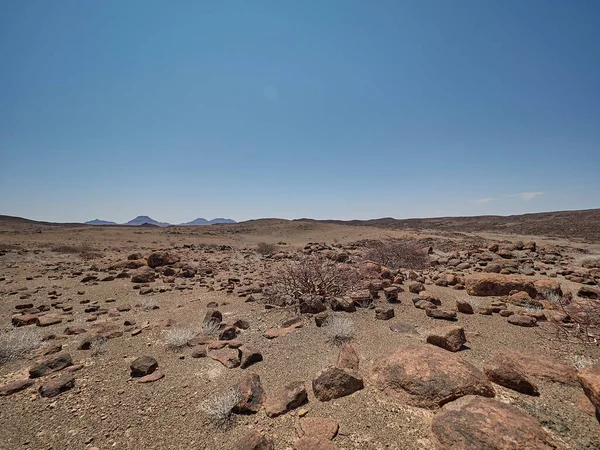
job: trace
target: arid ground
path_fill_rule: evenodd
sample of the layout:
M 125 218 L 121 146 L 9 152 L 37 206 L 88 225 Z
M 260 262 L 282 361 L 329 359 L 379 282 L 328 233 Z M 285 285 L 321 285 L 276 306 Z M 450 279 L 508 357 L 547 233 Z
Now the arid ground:
M 520 217 L 518 229 L 496 226 L 489 217 L 475 226 L 431 221 L 402 226 L 384 223 L 334 223 L 264 219 L 229 225 L 153 227 L 55 225 L 4 217 L 0 221 L 0 449 L 8 449 L 402 449 L 600 449 L 600 364 L 597 329 L 600 270 L 599 221 L 592 215 L 562 213 L 536 228 L 536 218 Z

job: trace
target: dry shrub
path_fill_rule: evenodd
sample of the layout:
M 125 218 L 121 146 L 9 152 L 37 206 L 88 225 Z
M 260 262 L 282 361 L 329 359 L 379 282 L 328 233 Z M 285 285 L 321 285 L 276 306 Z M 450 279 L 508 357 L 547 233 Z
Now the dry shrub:
M 277 251 L 277 247 L 273 244 L 270 244 L 265 242 L 261 242 L 257 244 L 256 248 L 256 252 L 264 256 L 273 254 Z
M 189 327 L 174 327 L 164 331 L 163 339 L 167 347 L 172 350 L 177 350 L 187 346 L 189 341 L 196 336 L 197 332 L 193 329 Z
M 419 246 L 413 243 L 395 239 L 389 239 L 382 241 L 371 241 L 368 245 L 368 249 L 365 255 L 366 259 L 370 260 L 392 269 L 408 269 L 417 270 L 427 268 L 430 262 L 428 254 Z
M 329 337 L 329 341 L 335 345 L 340 346 L 354 339 L 355 335 L 354 325 L 351 319 L 338 314 L 333 314 L 327 319 L 323 325 L 323 327 Z
M 355 268 L 343 263 L 337 263 L 317 254 L 302 255 L 299 260 L 284 262 L 277 267 L 270 280 L 270 286 L 266 294 L 271 297 L 286 296 L 297 298 L 305 294 L 333 297 L 342 296 L 349 292 L 358 286 L 360 279 L 360 274 Z
M 551 322 L 553 326 L 554 336 L 558 339 L 574 343 L 591 344 L 598 345 L 600 342 L 600 300 L 596 299 L 589 299 L 573 301 L 566 297 L 561 297 L 557 295 L 551 295 L 548 299 L 553 303 L 556 309 L 569 316 L 570 322 L 566 323 L 558 322 Z
M 218 427 L 224 427 L 230 424 L 234 407 L 243 399 L 241 393 L 236 389 L 232 389 L 223 394 L 216 394 L 202 403 L 201 408 L 204 413 L 210 421 Z
M 24 356 L 30 351 L 40 347 L 42 340 L 41 333 L 36 329 L 29 328 L 27 329 L 19 329 L 13 330 L 0 334 L 0 363 L 4 363 L 14 359 L 20 358 Z
M 88 260 L 93 259 L 102 258 L 103 256 L 99 249 L 93 247 L 86 243 L 85 244 L 71 245 L 63 244 L 50 247 L 50 250 L 53 252 L 63 254 L 77 254 L 84 259 Z

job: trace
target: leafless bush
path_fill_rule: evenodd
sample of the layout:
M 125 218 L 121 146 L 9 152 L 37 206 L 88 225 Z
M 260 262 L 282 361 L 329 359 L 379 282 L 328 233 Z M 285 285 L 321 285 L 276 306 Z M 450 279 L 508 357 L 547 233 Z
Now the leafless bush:
M 264 242 L 261 242 L 257 244 L 256 248 L 256 252 L 262 255 L 271 255 L 275 253 L 277 249 L 275 245 Z
M 79 254 L 82 258 L 87 259 L 93 259 L 100 258 L 103 256 L 99 249 L 97 249 L 86 243 L 84 244 L 70 245 L 66 244 L 60 245 L 56 245 L 49 248 L 53 252 L 63 254 Z
M 90 342 L 90 348 L 92 357 L 96 357 L 104 353 L 105 353 L 106 350 L 104 346 L 107 342 L 108 341 L 106 337 L 97 337 Z
M 223 394 L 217 394 L 206 400 L 201 404 L 201 408 L 204 413 L 212 423 L 219 427 L 224 427 L 230 424 L 234 407 L 242 400 L 242 395 L 237 389 L 232 389 Z
M 589 357 L 582 355 L 570 355 L 570 360 L 573 366 L 579 371 L 580 371 L 593 364 L 597 361 Z
M 189 340 L 193 338 L 197 334 L 196 331 L 191 328 L 187 327 L 174 327 L 164 331 L 163 339 L 167 347 L 168 348 L 173 350 L 180 349 L 188 345 Z
M 296 298 L 304 294 L 317 295 L 335 297 L 344 295 L 358 286 L 360 275 L 356 269 L 346 264 L 334 262 L 318 254 L 302 255 L 299 260 L 285 262 L 279 265 L 272 276 L 267 294 L 272 297 L 281 296 L 289 296 Z
M 581 264 L 583 267 L 590 268 L 600 268 L 600 256 L 590 256 L 581 260 Z
M 329 337 L 329 341 L 336 345 L 341 346 L 341 345 L 354 339 L 355 335 L 354 325 L 351 319 L 338 314 L 333 314 L 327 319 L 323 325 L 324 329 Z
M 568 297 L 561 297 L 554 294 L 551 301 L 557 310 L 567 315 L 570 320 L 568 323 L 556 322 L 550 322 L 554 327 L 554 335 L 559 339 L 575 343 L 592 344 L 598 345 L 600 342 L 600 300 L 596 299 L 588 299 L 575 301 L 571 301 Z
M 6 332 L 0 335 L 0 363 L 4 363 L 24 356 L 30 351 L 39 347 L 42 341 L 42 337 L 39 331 L 35 329 L 27 328 L 29 329 L 17 329 Z
M 371 241 L 368 250 L 365 255 L 366 259 L 370 260 L 385 266 L 391 269 L 408 269 L 417 270 L 427 268 L 430 262 L 428 254 L 420 247 L 412 243 L 394 239 L 388 239 L 384 241 Z
M 153 310 L 158 309 L 158 306 L 155 300 L 150 298 L 147 298 L 141 301 L 141 308 L 142 310 L 147 312 Z
M 202 333 L 206 335 L 210 335 L 214 334 L 218 332 L 220 328 L 220 322 L 216 320 L 210 320 L 202 324 Z

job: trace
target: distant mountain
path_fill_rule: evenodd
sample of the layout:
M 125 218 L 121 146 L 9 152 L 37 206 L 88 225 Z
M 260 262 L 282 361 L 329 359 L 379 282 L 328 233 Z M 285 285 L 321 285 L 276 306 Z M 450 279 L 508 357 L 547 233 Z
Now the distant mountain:
M 182 224 L 183 225 L 203 225 L 224 224 L 232 224 L 237 223 L 237 222 L 231 219 L 220 218 L 216 218 L 211 220 L 209 220 L 202 218 L 198 218 L 194 220 L 193 221 Z
M 147 216 L 139 216 L 135 218 L 124 224 L 126 225 L 135 226 L 139 226 L 144 224 L 148 224 L 163 227 L 171 225 L 169 223 L 159 222 Z
M 86 225 L 117 225 L 115 222 L 97 219 L 96 219 L 89 221 L 85 222 Z

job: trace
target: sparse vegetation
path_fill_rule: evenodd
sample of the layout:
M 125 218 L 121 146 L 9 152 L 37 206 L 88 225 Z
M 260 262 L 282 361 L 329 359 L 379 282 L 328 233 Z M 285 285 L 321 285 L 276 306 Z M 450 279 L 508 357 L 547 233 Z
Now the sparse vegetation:
M 314 254 L 310 255 L 304 255 L 298 260 L 280 264 L 276 269 L 270 280 L 270 287 L 267 294 L 271 296 L 285 295 L 295 298 L 305 294 L 328 296 L 343 296 L 357 286 L 360 278 L 357 270 L 347 264 L 334 262 L 320 255 Z
M 206 335 L 212 335 L 218 332 L 220 328 L 220 324 L 219 321 L 215 320 L 210 320 L 202 324 L 202 333 Z
M 341 346 L 341 345 L 354 339 L 355 335 L 354 324 L 352 320 L 339 314 L 332 314 L 326 321 L 323 326 L 324 329 L 329 337 L 329 341 L 336 345 Z
M 371 241 L 369 247 L 365 255 L 366 259 L 370 260 L 392 269 L 410 269 L 415 270 L 427 268 L 429 264 L 429 256 L 421 247 L 413 243 L 395 239 L 385 239 L 387 240 Z
M 63 254 L 77 254 L 86 260 L 102 258 L 103 256 L 99 249 L 95 248 L 90 245 L 86 243 L 87 244 L 67 245 L 69 244 L 58 245 L 50 247 L 50 250 L 53 252 Z
M 265 242 L 261 242 L 257 244 L 256 248 L 256 252 L 264 256 L 273 254 L 277 251 L 277 247 L 273 244 L 270 244 Z
M 218 427 L 225 427 L 230 424 L 233 416 L 233 408 L 242 400 L 242 396 L 239 391 L 235 389 L 232 389 L 222 394 L 217 394 L 201 403 L 201 409 L 211 422 Z
M 145 298 L 145 299 L 141 301 L 141 308 L 142 310 L 147 312 L 153 310 L 158 309 L 158 306 L 155 300 L 151 298 Z
M 188 345 L 189 340 L 193 338 L 197 333 L 196 331 L 189 327 L 173 327 L 169 329 L 164 331 L 163 336 L 164 341 L 168 349 L 175 350 L 180 349 Z
M 6 332 L 0 335 L 0 363 L 4 363 L 25 356 L 28 352 L 37 348 L 41 345 L 42 337 L 39 331 L 35 329 L 27 328 L 29 329 L 17 329 Z
M 571 355 L 569 359 L 574 367 L 579 371 L 580 371 L 593 364 L 597 361 L 589 357 L 582 355 Z
M 567 315 L 570 319 L 569 323 L 553 322 L 555 335 L 558 339 L 573 342 L 596 345 L 600 343 L 600 300 L 596 299 L 588 299 L 572 302 L 569 298 L 556 295 L 545 297 L 554 304 L 557 309 Z
M 101 354 L 105 353 L 106 350 L 104 346 L 107 342 L 108 341 L 106 337 L 99 337 L 94 339 L 90 342 L 90 346 L 91 354 L 94 357 L 100 356 Z

